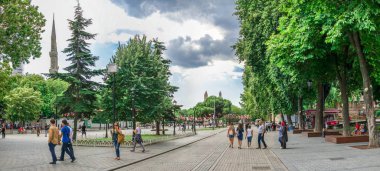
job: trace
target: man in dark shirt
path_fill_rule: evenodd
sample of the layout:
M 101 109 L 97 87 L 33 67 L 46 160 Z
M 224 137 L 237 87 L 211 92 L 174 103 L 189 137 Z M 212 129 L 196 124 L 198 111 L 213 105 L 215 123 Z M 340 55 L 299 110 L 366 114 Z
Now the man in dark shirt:
M 76 159 L 74 155 L 73 156 L 73 151 L 70 151 L 69 146 L 71 145 L 70 134 L 70 128 L 67 126 L 68 124 L 67 120 L 62 120 L 62 127 L 61 131 L 62 143 L 61 155 L 59 161 L 64 161 L 64 153 L 66 152 L 70 157 L 72 161 L 70 162 L 74 162 Z
M 82 139 L 84 134 L 86 139 L 86 127 L 84 123 L 83 124 L 81 127 L 82 137 Z

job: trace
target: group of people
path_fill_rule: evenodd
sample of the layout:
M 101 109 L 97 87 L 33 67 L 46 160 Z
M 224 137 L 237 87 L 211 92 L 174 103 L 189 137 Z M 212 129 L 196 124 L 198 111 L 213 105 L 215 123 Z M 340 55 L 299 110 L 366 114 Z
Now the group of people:
M 121 129 L 118 123 L 114 123 L 114 128 L 115 129 L 111 130 L 112 136 L 112 138 L 116 154 L 116 156 L 115 160 L 120 160 L 120 146 L 124 141 L 125 135 L 123 134 Z M 141 129 L 139 125 L 139 123 L 136 128 L 133 132 L 133 136 L 134 135 L 132 140 L 134 145 L 132 150 L 129 151 L 134 152 L 135 152 L 136 145 L 139 144 L 143 150 L 141 151 L 145 153 L 145 149 L 143 144 L 143 140 L 141 134 Z
M 352 133 L 352 135 L 366 135 L 367 131 L 365 128 L 365 124 L 360 124 L 357 122 L 356 121 L 355 128 L 355 129 Z
M 245 130 L 242 123 L 239 123 L 237 128 L 235 129 L 233 124 L 231 122 L 227 131 L 227 136 L 229 140 L 230 144 L 228 147 L 233 148 L 234 144 L 234 140 L 235 136 L 237 137 L 238 141 L 238 149 L 242 149 L 242 142 L 244 137 L 244 133 L 245 131 L 245 136 L 247 140 L 247 144 L 248 148 L 252 146 L 252 138 L 254 133 L 252 128 L 251 125 L 247 124 Z M 260 121 L 259 124 L 257 133 L 258 147 L 255 149 L 261 149 L 261 142 L 264 146 L 263 150 L 267 148 L 267 145 L 265 141 L 264 136 L 267 131 L 265 125 L 263 121 Z M 281 149 L 285 149 L 286 147 L 286 143 L 288 140 L 286 123 L 283 121 L 278 123 L 279 130 L 279 139 L 278 139 L 281 145 Z
M 48 131 L 49 132 L 48 143 L 49 149 L 51 153 L 53 161 L 49 163 L 52 164 L 56 164 L 57 161 L 63 161 L 64 161 L 64 154 L 66 153 L 70 156 L 71 160 L 71 162 L 75 162 L 76 159 L 74 155 L 74 151 L 72 145 L 72 140 L 73 130 L 69 125 L 67 121 L 68 120 L 62 120 L 62 127 L 60 131 L 59 130 L 56 126 L 56 121 L 52 118 L 50 121 L 50 127 Z M 61 150 L 61 154 L 59 160 L 57 160 L 56 154 L 55 153 L 55 149 L 56 145 L 60 145 L 62 144 Z

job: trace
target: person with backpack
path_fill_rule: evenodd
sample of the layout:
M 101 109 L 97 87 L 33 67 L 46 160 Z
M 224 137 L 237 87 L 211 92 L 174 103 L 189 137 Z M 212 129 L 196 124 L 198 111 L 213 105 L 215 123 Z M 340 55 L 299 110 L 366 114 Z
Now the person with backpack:
M 48 144 L 50 153 L 51 153 L 52 159 L 53 161 L 48 164 L 56 164 L 57 158 L 55 152 L 55 147 L 59 142 L 59 131 L 57 127 L 55 125 L 55 120 L 53 119 L 50 120 L 50 125 L 51 125 L 48 132 L 49 132 Z
M 124 139 L 125 139 L 125 135 L 121 133 L 123 132 L 121 130 L 118 123 L 114 123 L 114 128 L 112 136 L 114 147 L 115 148 L 116 156 L 115 160 L 120 160 L 120 144 L 123 143 Z
M 237 128 L 237 132 L 238 144 L 238 149 L 241 149 L 242 142 L 243 138 L 243 134 L 244 130 L 242 122 L 241 124 L 240 122 Z
M 137 142 L 139 145 L 140 143 L 140 147 L 141 146 L 143 150 L 142 151 L 144 154 L 145 150 L 143 143 L 143 140 L 141 134 L 141 129 L 138 124 L 136 128 L 134 131 L 134 136 L 133 140 L 134 144 L 133 150 L 130 151 L 133 152 L 134 152 L 136 147 Z
M 5 134 L 6 128 L 5 123 L 6 122 L 2 123 L 1 131 L 2 135 L 3 140 L 5 138 Z
M 70 126 L 69 128 L 68 123 L 66 119 L 62 120 L 62 125 L 61 132 L 62 142 L 61 155 L 59 160 L 57 161 L 64 161 L 64 153 L 66 152 L 70 157 L 72 161 L 70 162 L 74 162 L 76 159 L 73 153 L 74 152 L 70 150 L 69 147 L 71 144 L 70 133 L 71 135 Z
M 234 127 L 232 123 L 230 123 L 229 129 L 227 131 L 227 136 L 229 139 L 230 144 L 229 147 L 232 148 L 233 148 L 234 141 L 235 131 Z

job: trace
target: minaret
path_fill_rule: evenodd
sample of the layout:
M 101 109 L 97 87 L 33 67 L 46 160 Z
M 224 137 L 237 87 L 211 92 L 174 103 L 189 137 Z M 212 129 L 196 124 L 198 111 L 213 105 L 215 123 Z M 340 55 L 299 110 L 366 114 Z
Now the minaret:
M 222 92 L 220 90 L 219 94 L 219 98 L 222 98 Z
M 205 102 L 208 97 L 208 95 L 207 90 L 204 94 L 204 100 Z
M 58 71 L 58 58 L 57 47 L 56 38 L 55 25 L 54 14 L 53 17 L 53 23 L 52 27 L 51 42 L 51 51 L 49 53 L 51 61 L 51 65 L 49 71 L 50 74 L 57 73 Z

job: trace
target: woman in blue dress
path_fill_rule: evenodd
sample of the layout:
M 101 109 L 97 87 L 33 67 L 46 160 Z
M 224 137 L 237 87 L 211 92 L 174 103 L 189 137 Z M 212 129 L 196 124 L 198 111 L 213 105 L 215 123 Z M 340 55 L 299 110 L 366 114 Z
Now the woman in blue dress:
M 244 131 L 243 124 L 239 123 L 238 128 L 237 126 L 237 131 L 238 145 L 239 145 L 238 149 L 242 149 L 241 148 L 243 137 L 243 133 Z

